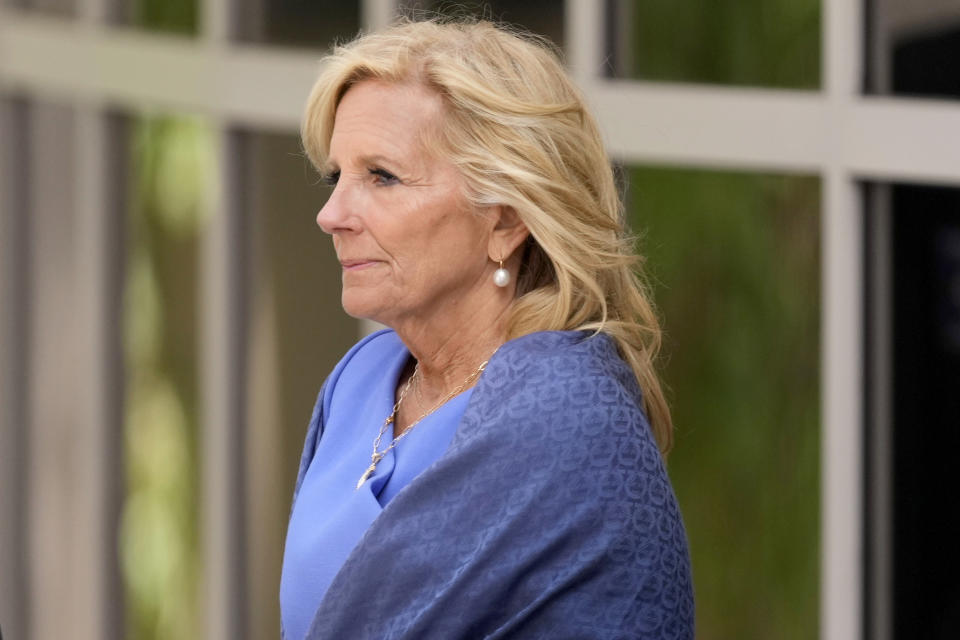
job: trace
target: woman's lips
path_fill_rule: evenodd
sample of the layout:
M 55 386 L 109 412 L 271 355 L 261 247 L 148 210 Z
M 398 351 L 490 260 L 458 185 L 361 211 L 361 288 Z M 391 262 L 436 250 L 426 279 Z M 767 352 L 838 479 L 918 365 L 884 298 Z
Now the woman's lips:
M 341 262 L 342 266 L 345 271 L 357 271 L 374 266 L 379 263 L 379 261 L 373 260 L 346 260 Z

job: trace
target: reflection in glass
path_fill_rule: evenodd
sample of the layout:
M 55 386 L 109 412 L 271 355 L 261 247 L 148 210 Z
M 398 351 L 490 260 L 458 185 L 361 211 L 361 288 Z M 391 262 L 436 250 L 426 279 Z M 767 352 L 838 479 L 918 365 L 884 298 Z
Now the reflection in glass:
M 676 446 L 669 459 L 669 467 L 688 530 L 695 576 L 698 638 L 813 638 L 818 634 L 819 468 L 819 182 L 814 178 L 647 168 L 629 169 L 629 220 L 642 235 L 640 244 L 665 326 L 664 374 L 676 426 Z
M 608 74 L 617 77 L 676 82 L 691 82 L 806 89 L 820 86 L 821 0 L 715 0 L 711 2 L 677 2 L 670 0 L 607 0 L 607 44 Z
M 204 199 L 212 165 L 212 143 L 208 129 L 189 119 L 158 118 L 131 122 L 131 174 L 126 281 L 124 295 L 124 348 L 126 371 L 126 410 L 124 433 L 127 491 L 122 514 L 120 549 L 127 610 L 127 637 L 150 640 L 200 637 L 198 598 L 200 571 L 198 499 L 199 495 L 197 365 L 197 295 L 199 246 L 208 207 Z

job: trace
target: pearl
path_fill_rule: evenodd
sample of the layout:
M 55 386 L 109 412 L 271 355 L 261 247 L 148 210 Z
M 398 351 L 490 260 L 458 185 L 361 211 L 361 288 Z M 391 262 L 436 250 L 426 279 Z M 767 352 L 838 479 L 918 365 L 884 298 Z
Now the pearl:
M 510 282 L 511 277 L 509 271 L 501 267 L 496 270 L 493 275 L 493 280 L 495 285 L 502 288 L 507 286 Z

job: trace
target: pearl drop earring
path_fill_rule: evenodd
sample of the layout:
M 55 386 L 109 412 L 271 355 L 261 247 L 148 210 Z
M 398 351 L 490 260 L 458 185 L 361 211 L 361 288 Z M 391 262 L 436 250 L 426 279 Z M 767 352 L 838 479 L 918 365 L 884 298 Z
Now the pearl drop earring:
M 502 288 L 507 286 L 510 282 L 511 277 L 509 271 L 504 268 L 502 258 L 499 261 L 499 268 L 493 273 L 493 280 L 495 285 Z

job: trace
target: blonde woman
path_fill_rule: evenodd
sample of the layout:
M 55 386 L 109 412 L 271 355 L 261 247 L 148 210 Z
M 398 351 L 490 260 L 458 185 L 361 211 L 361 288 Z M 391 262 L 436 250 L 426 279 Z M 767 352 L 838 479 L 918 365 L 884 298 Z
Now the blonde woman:
M 326 59 L 307 106 L 302 132 L 306 153 L 334 188 L 316 223 L 331 236 L 342 267 L 342 306 L 351 316 L 373 319 L 389 327 L 354 345 L 323 384 L 307 434 L 287 537 L 280 594 L 286 640 L 382 638 L 693 638 L 693 604 L 686 536 L 662 458 L 671 444 L 671 419 L 652 364 L 660 341 L 657 320 L 635 272 L 638 260 L 623 224 L 622 208 L 596 125 L 549 45 L 486 22 L 404 22 L 339 47 Z

